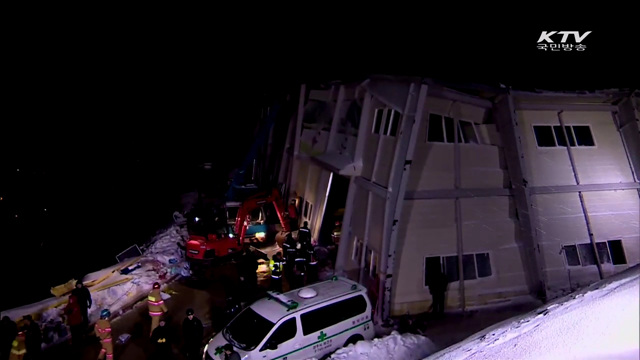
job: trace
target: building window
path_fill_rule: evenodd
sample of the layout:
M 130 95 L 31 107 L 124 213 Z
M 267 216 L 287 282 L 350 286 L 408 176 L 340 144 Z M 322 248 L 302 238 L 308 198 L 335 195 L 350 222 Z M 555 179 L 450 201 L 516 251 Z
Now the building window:
M 592 147 L 596 145 L 589 125 L 575 125 L 565 126 L 563 131 L 562 127 L 558 125 L 534 125 L 533 128 L 534 134 L 538 147 L 566 147 L 567 145 L 571 147 Z
M 374 121 L 372 131 L 373 134 L 379 134 L 387 136 L 396 136 L 398 131 L 401 119 L 401 114 L 397 111 L 392 109 L 386 108 L 379 108 L 375 110 L 374 117 Z
M 374 279 L 377 273 L 378 257 L 375 251 L 371 250 L 370 251 L 370 263 L 369 267 L 370 271 L 369 272 L 369 276 Z
M 424 270 L 424 283 L 426 288 L 433 277 L 439 270 L 445 273 L 449 282 L 459 281 L 460 277 L 458 269 L 458 255 L 452 255 L 450 256 L 439 256 L 425 257 Z M 492 275 L 492 271 L 489 253 L 477 253 L 463 254 L 463 274 L 464 280 L 471 280 L 488 277 Z
M 362 245 L 363 245 L 361 240 L 356 236 L 357 237 L 354 237 L 353 247 L 352 256 L 352 260 L 353 260 L 359 263 L 360 255 L 361 257 Z
M 596 265 L 596 257 L 591 243 L 583 243 L 579 244 L 562 246 L 568 266 L 585 266 Z M 627 264 L 626 257 L 621 240 L 610 240 L 605 242 L 596 242 L 596 247 L 599 259 L 601 264 L 609 263 L 615 265 L 622 265 Z
M 454 131 L 455 127 L 455 121 L 453 118 L 436 114 L 430 114 L 429 116 L 427 134 L 427 142 L 455 143 L 455 135 Z M 479 142 L 474 123 L 466 120 L 459 120 L 457 128 L 458 138 L 458 143 L 473 143 L 478 144 Z
M 303 216 L 308 220 L 311 220 L 313 204 L 306 200 L 305 200 L 303 212 Z

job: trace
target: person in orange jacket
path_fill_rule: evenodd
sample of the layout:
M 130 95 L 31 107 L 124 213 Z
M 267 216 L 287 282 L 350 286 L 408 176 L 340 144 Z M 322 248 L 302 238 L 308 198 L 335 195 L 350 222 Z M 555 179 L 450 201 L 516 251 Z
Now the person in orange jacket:
M 96 322 L 95 327 L 95 333 L 99 336 L 102 348 L 99 354 L 98 360 L 105 359 L 105 354 L 107 360 L 113 360 L 113 349 L 112 334 L 111 325 L 109 319 L 111 315 L 110 311 L 107 309 L 103 309 L 100 314 L 100 319 Z
M 160 284 L 157 282 L 153 284 L 153 288 L 148 296 L 148 306 L 149 314 L 152 318 L 150 334 L 152 334 L 154 329 L 159 326 L 160 319 L 162 315 L 168 311 L 168 310 L 162 298 L 160 288 Z
M 25 333 L 24 331 L 19 331 L 15 339 L 12 343 L 12 347 L 10 353 L 9 360 L 22 360 L 26 354 Z

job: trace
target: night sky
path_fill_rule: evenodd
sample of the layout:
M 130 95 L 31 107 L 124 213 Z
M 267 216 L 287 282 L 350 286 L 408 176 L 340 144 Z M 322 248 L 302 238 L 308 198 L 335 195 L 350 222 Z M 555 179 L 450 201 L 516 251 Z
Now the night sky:
M 512 18 L 507 22 L 450 20 L 433 23 L 428 15 L 420 19 L 400 19 L 387 26 L 383 19 L 359 20 L 355 17 L 316 23 L 267 21 L 230 27 L 218 26 L 203 32 L 191 28 L 164 30 L 110 28 L 88 34 L 80 30 L 15 35 L 5 53 L 3 111 L 0 127 L 2 158 L 0 162 L 0 219 L 2 226 L 2 274 L 43 264 L 61 275 L 44 285 L 29 277 L 31 285 L 45 289 L 66 281 L 73 267 L 84 268 L 95 262 L 93 255 L 100 253 L 103 264 L 131 243 L 150 237 L 166 218 L 178 194 L 203 182 L 196 165 L 208 161 L 219 169 L 214 178 L 224 183 L 230 170 L 239 165 L 251 144 L 261 102 L 299 88 L 299 82 L 323 82 L 333 80 L 357 80 L 369 74 L 413 75 L 495 85 L 503 84 L 525 89 L 580 90 L 638 86 L 638 57 L 630 55 L 637 49 L 637 34 L 632 41 L 631 28 L 621 21 L 614 26 L 597 21 L 589 25 L 556 21 L 528 25 Z M 587 51 L 550 53 L 535 49 L 541 30 L 593 30 L 585 40 Z M 25 281 L 17 275 L 10 279 L 15 285 Z M 315 28 L 305 32 L 304 26 Z

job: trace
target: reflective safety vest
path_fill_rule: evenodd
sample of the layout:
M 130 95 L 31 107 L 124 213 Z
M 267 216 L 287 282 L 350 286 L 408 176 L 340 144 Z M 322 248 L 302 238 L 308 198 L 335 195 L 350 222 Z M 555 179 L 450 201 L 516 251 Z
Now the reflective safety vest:
M 284 261 L 277 261 L 277 262 L 272 259 L 271 258 L 269 265 L 269 266 L 271 270 L 271 278 L 277 279 L 281 278 L 282 274 L 283 264 L 284 266 Z
M 109 321 L 105 319 L 99 319 L 96 323 L 95 327 L 95 331 L 101 341 L 103 341 L 107 342 L 111 340 L 111 326 Z
M 25 337 L 24 334 L 22 335 L 18 335 L 12 343 L 12 346 L 9 359 L 14 360 L 19 360 L 23 359 L 23 358 L 26 353 Z
M 160 289 L 153 289 L 149 294 L 147 299 L 149 312 L 150 316 L 159 316 L 166 312 L 167 312 L 167 308 L 162 298 L 161 294 Z

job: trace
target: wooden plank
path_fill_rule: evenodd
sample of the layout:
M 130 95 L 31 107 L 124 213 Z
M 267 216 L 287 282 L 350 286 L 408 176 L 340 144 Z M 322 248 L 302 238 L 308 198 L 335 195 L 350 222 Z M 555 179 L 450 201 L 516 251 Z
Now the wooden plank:
M 123 264 L 123 265 L 116 268 L 99 278 L 99 279 L 95 280 L 85 283 L 86 288 L 87 287 L 91 287 L 99 284 L 106 280 L 108 278 L 112 276 L 117 273 L 119 274 L 120 271 L 125 268 L 140 260 L 141 257 L 136 257 L 138 258 L 133 258 Z

